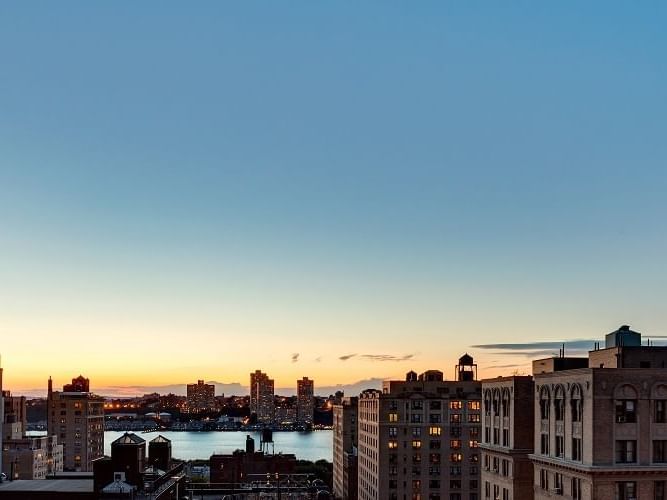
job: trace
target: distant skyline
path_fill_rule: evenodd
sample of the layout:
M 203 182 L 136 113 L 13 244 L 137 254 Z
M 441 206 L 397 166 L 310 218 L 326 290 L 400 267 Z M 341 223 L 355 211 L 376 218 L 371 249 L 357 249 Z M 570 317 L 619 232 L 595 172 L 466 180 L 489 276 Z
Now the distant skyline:
M 268 372 L 279 387 L 290 387 L 304 374 L 323 386 L 402 376 L 407 370 L 441 369 L 450 379 L 458 356 L 469 351 L 484 377 L 528 368 L 532 354 L 550 352 L 541 342 L 592 341 L 626 323 L 652 339 L 666 335 L 667 221 L 667 3 L 654 1 L 631 4 L 605 2 L 511 3 L 429 2 L 243 3 L 200 2 L 195 6 L 166 1 L 136 4 L 34 3 L 11 1 L 0 4 L 0 343 L 6 388 L 15 392 L 44 387 L 50 375 L 60 385 L 82 372 L 97 387 L 170 385 L 203 379 L 245 383 L 254 368 Z

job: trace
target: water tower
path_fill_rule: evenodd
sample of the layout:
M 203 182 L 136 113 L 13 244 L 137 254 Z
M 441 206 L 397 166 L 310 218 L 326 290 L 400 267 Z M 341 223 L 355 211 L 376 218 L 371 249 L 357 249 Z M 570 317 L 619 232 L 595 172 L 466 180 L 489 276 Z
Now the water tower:
M 466 353 L 458 359 L 459 361 L 455 368 L 456 376 L 456 381 L 473 381 L 477 380 L 477 364 L 474 363 L 473 357 Z

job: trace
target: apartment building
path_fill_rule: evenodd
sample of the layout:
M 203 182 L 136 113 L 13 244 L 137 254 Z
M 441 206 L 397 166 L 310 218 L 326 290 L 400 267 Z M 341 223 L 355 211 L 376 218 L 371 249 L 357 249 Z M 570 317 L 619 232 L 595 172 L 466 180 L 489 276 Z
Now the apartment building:
M 57 436 L 44 436 L 42 437 L 25 437 L 9 439 L 3 442 L 3 471 L 7 477 L 16 480 L 46 479 L 47 475 L 63 471 L 63 446 L 58 443 Z
M 91 393 L 89 389 L 89 380 L 79 376 L 63 387 L 63 391 L 53 391 L 51 378 L 48 383 L 47 410 L 48 436 L 58 436 L 58 441 L 63 444 L 64 470 L 71 471 L 92 471 L 92 461 L 103 456 L 104 448 L 104 399 Z
M 357 463 L 358 429 L 357 425 L 358 415 L 358 397 L 346 397 L 333 406 L 333 491 L 336 499 L 345 500 L 357 500 Z
M 308 426 L 313 424 L 314 408 L 314 381 L 309 379 L 308 377 L 304 377 L 300 380 L 297 380 L 297 423 Z
M 481 445 L 482 455 L 481 486 L 483 499 L 506 500 L 521 500 L 533 498 L 533 466 L 529 457 L 533 452 L 534 440 L 533 436 L 534 424 L 534 384 L 531 376 L 511 376 L 482 380 L 482 436 Z
M 531 456 L 534 467 L 534 499 L 541 500 L 563 498 L 575 500 L 613 499 L 618 500 L 667 500 L 667 408 L 667 347 L 641 346 L 641 335 L 624 326 L 606 336 L 605 348 L 592 351 L 578 362 L 588 367 L 567 369 L 567 364 L 557 358 L 534 361 L 533 366 L 535 390 L 534 407 L 534 452 Z
M 274 387 L 274 380 L 269 378 L 268 375 L 257 369 L 255 372 L 250 374 L 250 411 L 256 415 L 258 423 L 270 425 L 274 423 L 275 410 Z
M 207 384 L 202 380 L 198 380 L 196 384 L 188 384 L 186 389 L 187 399 L 187 407 L 189 412 L 196 413 L 206 411 L 214 410 L 216 406 L 215 401 L 215 386 L 212 384 Z
M 362 392 L 358 401 L 358 496 L 360 500 L 397 499 L 428 500 L 475 500 L 479 499 L 480 457 L 479 445 L 481 426 L 481 385 L 476 376 L 477 367 L 467 353 L 459 359 L 454 381 L 445 381 L 442 371 L 430 370 L 418 376 L 415 372 L 409 372 L 404 381 L 385 381 L 382 391 L 371 390 Z

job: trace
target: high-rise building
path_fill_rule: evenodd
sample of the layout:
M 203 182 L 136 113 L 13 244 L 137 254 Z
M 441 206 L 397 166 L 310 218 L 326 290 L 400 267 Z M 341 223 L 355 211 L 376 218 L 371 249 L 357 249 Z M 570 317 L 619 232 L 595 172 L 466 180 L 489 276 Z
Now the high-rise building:
M 89 392 L 89 381 L 80 376 L 69 384 L 65 385 L 62 392 L 53 391 L 51 378 L 48 383 L 47 413 L 48 434 L 57 436 L 63 446 L 64 460 L 64 469 L 71 471 L 92 471 L 92 461 L 102 456 L 104 451 L 104 399 Z
M 512 376 L 482 380 L 482 438 L 481 443 L 482 457 L 481 484 L 483 499 L 521 500 L 533 497 L 533 467 L 529 457 L 533 453 L 534 399 L 535 401 L 533 379 L 529 376 Z
M 297 423 L 308 426 L 312 425 L 314 412 L 314 381 L 304 376 L 301 380 L 297 380 Z
M 335 498 L 343 500 L 357 500 L 357 463 L 358 429 L 357 425 L 358 397 L 341 398 L 340 403 L 333 405 L 333 487 Z
M 641 335 L 625 326 L 607 335 L 605 348 L 592 350 L 587 358 L 579 358 L 579 368 L 572 368 L 572 358 L 559 357 L 533 361 L 533 370 L 535 387 L 534 410 L 534 452 L 531 457 L 534 465 L 534 498 L 538 500 L 561 498 L 580 500 L 607 499 L 626 500 L 667 498 L 667 369 L 667 347 L 641 346 Z
M 472 358 L 466 354 L 460 358 L 456 370 L 456 380 L 446 382 L 441 371 L 431 370 L 417 376 L 416 372 L 409 372 L 404 381 L 384 381 L 382 391 L 370 390 L 362 392 L 358 401 L 358 499 L 364 500 L 416 498 L 432 500 L 437 499 L 477 500 L 479 493 L 479 445 L 481 422 L 481 384 L 476 379 L 476 367 Z
M 274 380 L 269 378 L 267 374 L 263 373 L 259 370 L 254 371 L 256 372 L 250 374 L 250 411 L 256 415 L 258 424 L 273 424 L 275 412 L 274 387 Z
M 188 411 L 196 413 L 215 409 L 215 386 L 212 384 L 207 384 L 202 380 L 198 380 L 197 384 L 187 384 L 187 403 Z

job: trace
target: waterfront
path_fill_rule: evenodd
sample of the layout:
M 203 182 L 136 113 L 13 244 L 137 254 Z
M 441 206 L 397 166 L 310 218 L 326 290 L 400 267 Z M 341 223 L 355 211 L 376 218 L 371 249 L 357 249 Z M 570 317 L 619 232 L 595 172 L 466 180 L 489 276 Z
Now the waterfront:
M 160 434 L 172 441 L 172 457 L 185 460 L 200 459 L 208 459 L 213 453 L 232 453 L 235 449 L 245 449 L 246 435 L 250 435 L 255 439 L 257 451 L 259 450 L 260 440 L 260 432 L 237 431 L 229 432 L 178 432 L 162 431 L 158 432 L 136 433 L 148 442 Z M 299 459 L 315 461 L 321 459 L 332 461 L 333 456 L 332 443 L 332 430 L 321 430 L 309 432 L 273 432 L 275 453 L 292 453 Z M 105 454 L 110 455 L 110 446 L 113 441 L 125 433 L 121 431 L 105 431 Z

